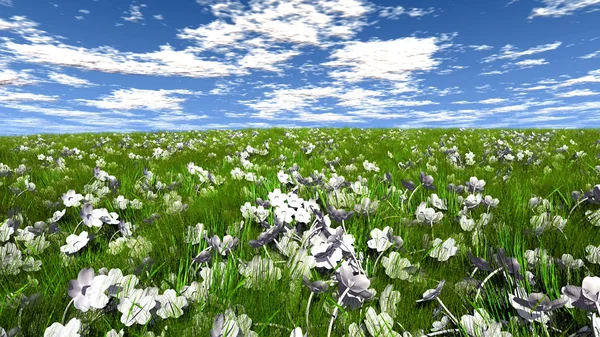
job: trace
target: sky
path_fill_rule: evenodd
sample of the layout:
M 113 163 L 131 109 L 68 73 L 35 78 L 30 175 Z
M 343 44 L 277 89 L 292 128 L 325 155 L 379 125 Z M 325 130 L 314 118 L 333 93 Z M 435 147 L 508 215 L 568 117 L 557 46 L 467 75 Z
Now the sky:
M 0 135 L 93 132 L 170 131 L 280 127 L 426 128 L 430 127 L 525 128 L 600 128 L 600 0 L 422 0 L 418 1 L 314 0 L 222 0 L 80 0 L 76 1 L 0 0 Z

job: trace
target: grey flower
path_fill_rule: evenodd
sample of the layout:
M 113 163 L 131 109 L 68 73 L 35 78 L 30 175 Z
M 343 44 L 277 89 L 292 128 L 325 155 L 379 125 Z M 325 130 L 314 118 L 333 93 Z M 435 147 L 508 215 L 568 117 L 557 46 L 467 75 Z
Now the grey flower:
M 410 191 L 414 191 L 415 187 L 416 188 L 414 183 L 413 182 L 409 180 L 410 181 L 401 180 L 401 182 L 404 187 L 405 188 Z
M 492 271 L 493 269 L 491 268 L 489 263 L 484 259 L 479 257 L 475 257 L 470 251 L 467 251 L 467 254 L 472 263 L 478 268 L 485 271 Z
M 259 248 L 275 239 L 284 226 L 284 222 L 279 222 L 278 224 L 270 228 L 266 231 L 261 233 L 256 240 L 251 240 L 249 241 L 249 245 L 253 248 Z
M 480 180 L 476 177 L 471 177 L 469 181 L 465 182 L 465 186 L 468 192 L 475 193 L 482 192 L 486 183 L 484 180 Z
M 330 205 L 326 205 L 329 212 L 331 219 L 339 223 L 346 220 L 350 219 L 354 213 L 353 211 L 346 212 L 345 210 L 341 209 L 339 209 L 339 210 L 334 207 Z
M 435 289 L 429 289 L 423 294 L 423 298 L 419 300 L 416 301 L 417 303 L 422 302 L 429 301 L 433 300 L 438 297 L 445 283 L 445 280 L 441 280 Z
M 236 248 L 239 240 L 238 238 L 235 238 L 230 235 L 224 236 L 222 243 L 218 235 L 215 235 L 207 241 L 212 248 L 223 256 L 226 256 L 228 252 Z
M 424 187 L 429 190 L 434 190 L 436 189 L 434 185 L 433 184 L 434 179 L 433 178 L 431 175 L 427 175 L 423 172 L 420 172 L 420 178 L 419 178 Z
M 81 270 L 78 275 L 78 279 L 69 281 L 68 294 L 70 297 L 74 299 L 74 307 L 84 312 L 88 311 L 90 307 L 90 303 L 89 299 L 85 296 L 87 290 L 91 285 L 94 278 L 94 272 L 93 268 L 87 268 Z
M 194 258 L 192 258 L 193 262 L 200 264 L 210 261 L 212 255 L 210 251 L 211 250 L 205 250 L 200 253 Z
M 346 260 L 338 270 L 336 277 L 338 281 L 338 293 L 342 294 L 348 290 L 346 297 L 341 301 L 351 308 L 356 308 L 361 305 L 363 301 L 372 297 L 374 294 L 367 290 L 371 282 L 365 274 L 357 274 L 355 275 L 352 268 Z
M 526 298 L 514 297 L 513 301 L 521 305 L 534 311 L 548 312 L 559 308 L 563 306 L 568 302 L 567 296 L 551 301 L 547 295 L 542 293 L 531 293 Z
M 329 287 L 327 283 L 321 280 L 319 280 L 312 282 L 305 276 L 303 275 L 302 279 L 302 283 L 309 288 L 309 290 L 316 294 L 322 293 L 328 291 Z
M 498 254 L 494 254 L 494 259 L 504 268 L 505 268 L 508 273 L 514 276 L 515 280 L 521 280 L 525 278 L 519 273 L 520 265 L 516 258 L 506 256 L 502 248 L 498 248 Z
M 463 185 L 460 185 L 456 186 L 455 184 L 451 183 L 449 183 L 447 188 L 449 192 L 454 192 L 457 194 L 461 194 L 464 192 L 465 188 Z

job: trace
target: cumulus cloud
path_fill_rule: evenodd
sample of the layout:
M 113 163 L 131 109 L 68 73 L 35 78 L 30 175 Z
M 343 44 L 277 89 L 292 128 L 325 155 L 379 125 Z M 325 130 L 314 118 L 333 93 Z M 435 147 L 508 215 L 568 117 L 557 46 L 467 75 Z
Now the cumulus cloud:
M 95 107 L 100 109 L 127 110 L 135 110 L 139 109 L 143 110 L 156 111 L 173 110 L 177 111 L 182 109 L 181 104 L 187 99 L 179 97 L 173 97 L 173 95 L 191 95 L 198 94 L 188 90 L 146 90 L 131 88 L 133 89 L 121 89 L 114 91 L 110 95 L 106 95 L 97 100 L 75 99 L 74 101 L 80 104 Z
M 432 56 L 439 50 L 438 39 L 434 37 L 426 38 L 407 37 L 393 40 L 381 41 L 370 41 L 366 42 L 356 41 L 349 42 L 343 47 L 332 52 L 329 58 L 334 60 L 320 64 L 323 66 L 343 69 L 331 71 L 329 75 L 334 78 L 344 80 L 352 83 L 371 79 L 393 81 L 409 81 L 413 72 L 434 70 L 441 62 Z
M 267 0 L 250 2 L 248 8 L 236 1 L 196 1 L 200 4 L 211 7 L 212 12 L 218 19 L 206 25 L 202 25 L 195 29 L 187 28 L 180 30 L 178 38 L 194 41 L 201 50 L 224 49 L 250 49 L 255 47 L 247 43 L 248 35 L 258 34 L 262 37 L 260 41 L 264 46 L 280 43 L 290 43 L 298 45 L 309 45 L 321 47 L 329 46 L 329 38 L 349 39 L 355 36 L 366 23 L 364 16 L 374 9 L 363 0 L 301 0 L 294 3 Z M 224 20 L 228 17 L 233 21 L 232 25 Z

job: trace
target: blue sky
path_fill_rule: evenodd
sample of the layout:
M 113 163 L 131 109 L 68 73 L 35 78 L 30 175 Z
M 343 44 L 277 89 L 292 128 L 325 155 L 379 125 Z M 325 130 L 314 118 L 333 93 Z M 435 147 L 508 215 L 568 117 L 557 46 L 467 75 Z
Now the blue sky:
M 280 126 L 287 127 L 503 127 L 600 127 L 600 0 L 463 0 L 425 1 L 301 0 L 274 1 L 270 0 L 235 1 L 197 0 L 84 0 L 78 1 L 0 0 L 0 135 L 12 134 L 215 129 Z

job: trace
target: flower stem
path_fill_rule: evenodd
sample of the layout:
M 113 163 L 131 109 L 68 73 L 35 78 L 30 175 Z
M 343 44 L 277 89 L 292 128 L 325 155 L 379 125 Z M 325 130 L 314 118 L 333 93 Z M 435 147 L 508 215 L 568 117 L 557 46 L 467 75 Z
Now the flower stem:
M 407 200 L 407 205 L 410 205 L 410 202 L 414 194 L 422 185 L 421 183 L 420 185 L 415 188 L 410 195 L 408 201 Z
M 568 220 L 575 209 L 576 208 L 581 204 L 586 201 L 587 201 L 587 198 L 584 198 L 576 204 L 571 210 L 568 215 L 567 220 Z
M 342 302 L 347 293 L 350 291 L 350 287 L 348 287 L 341 295 L 339 299 L 338 298 L 337 306 L 335 307 L 329 323 L 327 337 L 330 337 L 334 321 L 337 316 L 338 310 L 341 305 Z
M 427 334 L 424 335 L 424 337 L 429 337 L 443 334 L 448 333 L 457 332 L 461 331 L 458 329 L 449 329 L 445 330 L 434 332 Z
M 65 319 L 68 311 L 71 305 L 74 301 L 74 299 L 71 299 L 71 300 L 66 307 L 63 314 L 61 322 L 62 322 L 62 325 L 66 324 L 65 323 Z
M 305 313 L 306 324 L 307 330 L 310 328 L 309 319 L 309 312 L 311 301 L 314 295 L 314 291 L 313 293 L 312 290 L 309 296 L 307 305 Z
M 379 260 L 382 256 L 385 251 L 383 251 L 378 255 L 377 259 L 376 259 L 372 269 L 372 273 L 374 276 L 375 272 L 375 269 L 377 264 Z
M 458 320 L 456 318 L 448 309 L 443 303 L 439 297 L 436 297 L 436 299 L 445 311 L 450 317 L 457 326 L 459 326 L 460 325 Z
M 484 286 L 487 281 L 494 275 L 503 270 L 503 268 L 498 268 L 488 275 L 482 282 L 477 291 L 475 298 L 476 301 L 478 297 L 479 297 L 481 289 L 483 289 Z
M 77 225 L 74 230 L 73 234 L 75 234 L 76 230 L 77 230 L 81 223 L 83 223 L 83 220 L 81 220 Z

